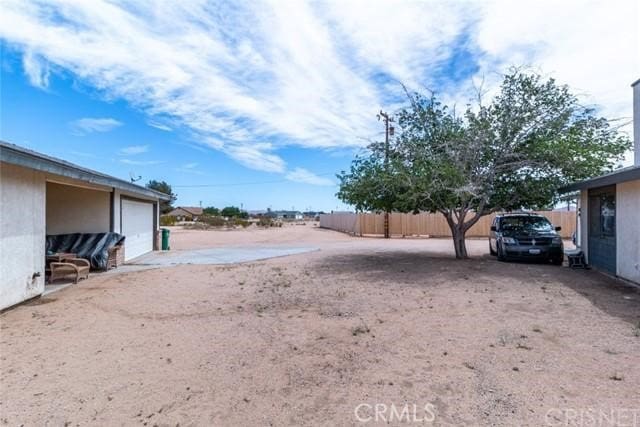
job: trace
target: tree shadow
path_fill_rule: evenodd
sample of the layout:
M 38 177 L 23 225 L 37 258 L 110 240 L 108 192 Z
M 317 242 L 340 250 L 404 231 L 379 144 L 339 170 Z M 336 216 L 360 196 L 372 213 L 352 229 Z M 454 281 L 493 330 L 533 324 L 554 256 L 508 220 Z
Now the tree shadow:
M 517 292 L 529 293 L 534 289 L 543 291 L 553 285 L 558 292 L 565 288 L 572 290 L 590 301 L 596 307 L 609 315 L 636 325 L 640 320 L 640 289 L 591 270 L 574 270 L 543 263 L 501 262 L 489 255 L 474 257 L 464 260 L 458 260 L 450 255 L 435 252 L 387 251 L 371 252 L 332 255 L 319 260 L 315 266 L 316 273 L 329 276 L 344 275 L 350 278 L 356 277 L 364 282 L 381 286 L 406 286 L 424 289 L 435 289 L 441 286 L 480 287 L 489 287 L 496 286 L 500 289 L 510 288 Z

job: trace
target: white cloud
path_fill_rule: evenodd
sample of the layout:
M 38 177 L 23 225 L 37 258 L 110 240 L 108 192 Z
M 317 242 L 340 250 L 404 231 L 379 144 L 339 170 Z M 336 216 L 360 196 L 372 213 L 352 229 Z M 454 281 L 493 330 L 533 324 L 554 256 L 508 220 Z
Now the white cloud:
M 79 135 L 84 135 L 95 132 L 107 132 L 122 125 L 122 123 L 112 118 L 81 118 L 70 123 L 72 133 Z
M 150 120 L 146 123 L 150 126 L 167 132 L 171 132 L 173 129 L 170 127 L 164 124 L 154 121 Z
M 639 2 L 623 0 L 603 0 L 595 1 L 573 0 L 556 1 L 552 0 L 538 0 L 524 11 L 521 3 L 503 0 L 485 3 L 483 14 L 474 36 L 479 48 L 486 54 L 480 73 L 488 74 L 512 65 L 528 65 L 571 86 L 576 93 L 582 95 L 585 103 L 600 105 L 604 114 L 610 117 L 631 117 L 631 106 L 632 92 L 629 85 L 640 76 L 640 35 L 638 24 L 640 16 Z
M 336 184 L 330 179 L 325 177 L 319 176 L 303 168 L 298 167 L 293 170 L 289 172 L 285 175 L 288 180 L 299 183 L 322 186 L 331 186 Z
M 43 89 L 48 89 L 49 81 L 50 72 L 47 63 L 40 57 L 27 50 L 23 56 L 23 68 L 28 77 L 31 84 L 36 87 Z
M 374 115 L 381 108 L 392 110 L 402 96 L 397 80 L 416 88 L 437 88 L 446 100 L 465 105 L 470 84 L 451 78 L 461 67 L 449 61 L 462 43 L 479 68 L 475 77 L 485 76 L 489 86 L 496 85 L 496 75 L 510 65 L 531 65 L 584 93 L 586 102 L 601 104 L 604 115 L 631 117 L 631 84 L 640 74 L 637 2 L 624 0 L 513 2 L 509 0 L 479 1 L 394 1 L 354 0 L 339 2 L 316 2 L 267 0 L 212 4 L 204 1 L 135 3 L 98 0 L 83 2 L 68 0 L 5 0 L 0 3 L 0 37 L 13 47 L 24 51 L 24 69 L 33 85 L 46 88 L 52 71 L 65 70 L 83 82 L 97 88 L 108 99 L 123 99 L 149 115 L 149 125 L 168 131 L 171 127 L 152 119 L 161 116 L 188 132 L 194 142 L 223 152 L 247 167 L 286 174 L 287 164 L 277 153 L 285 146 L 327 149 L 341 149 L 366 145 L 367 138 L 378 137 L 381 128 Z
M 132 146 L 128 146 L 123 148 L 119 150 L 119 154 L 124 156 L 135 155 L 145 153 L 149 151 L 149 145 L 136 145 Z
M 286 169 L 286 165 L 283 159 L 276 155 L 267 153 L 270 147 L 264 147 L 269 144 L 260 144 L 248 145 L 237 144 L 222 148 L 229 156 L 249 168 L 269 172 L 283 173 Z

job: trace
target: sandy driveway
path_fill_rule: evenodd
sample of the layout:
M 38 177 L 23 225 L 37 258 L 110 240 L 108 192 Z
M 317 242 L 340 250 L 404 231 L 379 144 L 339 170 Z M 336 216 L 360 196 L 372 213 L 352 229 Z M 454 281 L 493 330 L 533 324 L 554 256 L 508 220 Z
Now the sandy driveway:
M 329 231 L 300 226 L 260 231 L 173 231 L 173 249 L 217 247 L 233 244 L 295 244 L 319 247 L 319 251 L 262 261 L 226 266 L 186 265 L 115 275 L 94 275 L 85 282 L 0 315 L 0 359 L 2 374 L 0 422 L 9 425 L 304 425 L 382 425 L 396 414 L 390 425 L 486 425 L 575 425 L 576 417 L 604 414 L 619 424 L 640 419 L 640 294 L 594 273 L 544 265 L 499 263 L 486 254 L 486 241 L 470 241 L 471 261 L 455 261 L 448 240 L 358 239 Z

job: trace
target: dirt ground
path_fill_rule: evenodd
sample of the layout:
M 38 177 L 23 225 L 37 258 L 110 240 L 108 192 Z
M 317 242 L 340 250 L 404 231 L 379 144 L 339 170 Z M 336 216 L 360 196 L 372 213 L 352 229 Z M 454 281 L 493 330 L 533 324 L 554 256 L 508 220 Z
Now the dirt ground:
M 8 425 L 147 425 L 151 426 L 346 425 L 640 425 L 640 293 L 594 272 L 538 264 L 500 263 L 488 255 L 486 240 L 469 241 L 471 260 L 455 261 L 450 240 L 356 238 L 306 225 L 267 230 L 207 231 L 172 230 L 172 250 L 252 244 L 303 244 L 319 248 L 315 252 L 257 262 L 222 266 L 186 265 L 120 274 L 93 274 L 89 280 L 0 314 L 0 359 L 1 366 L 0 423 Z M 605 423 L 588 423 L 602 415 Z

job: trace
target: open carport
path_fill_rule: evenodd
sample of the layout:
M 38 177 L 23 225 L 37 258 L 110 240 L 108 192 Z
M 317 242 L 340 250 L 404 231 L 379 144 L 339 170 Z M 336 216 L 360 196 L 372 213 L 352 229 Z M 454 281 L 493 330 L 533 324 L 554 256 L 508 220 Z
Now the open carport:
M 42 294 L 45 289 L 46 261 L 47 250 L 45 244 L 47 236 L 73 235 L 73 239 L 82 236 L 103 233 L 117 233 L 124 236 L 124 261 L 129 260 L 153 250 L 156 246 L 159 217 L 159 201 L 168 199 L 167 195 L 139 186 L 123 180 L 5 142 L 0 142 L 0 278 L 0 310 Z

